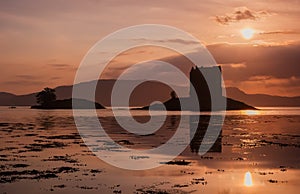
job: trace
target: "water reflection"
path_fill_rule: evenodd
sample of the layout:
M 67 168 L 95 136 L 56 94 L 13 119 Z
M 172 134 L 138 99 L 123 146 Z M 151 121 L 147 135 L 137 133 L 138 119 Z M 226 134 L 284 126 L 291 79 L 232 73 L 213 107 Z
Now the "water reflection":
M 36 118 L 36 123 L 38 123 L 42 128 L 47 130 L 55 127 L 55 122 L 57 118 L 52 114 L 48 112 L 41 112 L 41 114 L 40 112 Z
M 133 149 L 151 149 L 159 146 L 167 142 L 171 138 L 172 138 L 178 127 L 181 117 L 180 115 L 168 115 L 162 127 L 154 133 L 148 135 L 144 135 L 140 136 L 129 132 L 121 127 L 115 119 L 114 117 L 100 117 L 99 119 L 107 134 L 116 142 L 131 142 L 121 145 Z M 199 153 L 200 147 L 207 130 L 211 117 L 207 115 L 203 116 L 195 115 L 190 115 L 189 118 L 190 123 L 187 123 L 186 130 L 189 131 L 190 137 L 190 142 L 189 146 L 191 152 L 196 154 Z M 207 152 L 215 152 L 222 153 L 222 131 L 216 135 L 218 135 L 215 142 L 215 136 L 208 137 L 209 141 L 206 144 L 213 144 Z M 220 115 L 219 120 L 216 116 L 214 121 L 211 121 L 213 125 L 210 130 L 215 130 L 218 132 L 220 123 L 222 120 Z M 134 116 L 135 120 L 142 123 L 146 122 L 150 119 L 146 116 Z
M 243 110 L 242 113 L 244 115 L 249 115 L 247 116 L 256 115 L 260 115 L 260 111 L 258 110 Z
M 190 119 L 190 124 L 191 126 L 197 124 L 197 127 L 195 132 L 192 131 L 190 132 L 191 136 L 190 148 L 192 153 L 199 153 L 200 147 L 203 142 L 202 142 L 204 137 L 206 133 L 207 132 L 211 117 L 212 116 L 206 115 L 202 115 L 200 116 L 191 116 Z M 209 150 L 207 151 L 210 152 L 216 152 L 221 153 L 222 151 L 222 130 L 221 130 L 217 137 L 216 141 L 214 141 L 214 137 L 207 137 L 211 139 L 209 143 L 213 144 Z M 215 120 L 211 121 L 212 123 L 212 128 L 209 130 L 216 130 L 216 134 L 218 131 L 222 120 L 221 116 L 214 116 Z M 194 117 L 199 117 L 199 123 L 195 122 L 194 122 L 196 118 Z M 195 127 L 191 127 L 191 131 L 193 128 Z

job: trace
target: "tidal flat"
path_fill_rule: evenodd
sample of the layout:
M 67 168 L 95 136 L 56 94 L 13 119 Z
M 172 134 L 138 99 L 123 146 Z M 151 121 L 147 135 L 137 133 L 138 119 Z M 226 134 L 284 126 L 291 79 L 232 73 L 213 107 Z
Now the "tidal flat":
M 112 166 L 97 157 L 92 145 L 87 146 L 77 130 L 71 110 L 32 110 L 25 107 L 18 107 L 12 110 L 5 107 L 0 107 L 0 187 L 1 193 L 134 193 L 142 194 L 163 193 L 215 193 L 219 194 L 256 193 L 298 193 L 299 189 L 300 173 L 300 109 L 289 109 L 279 110 L 269 109 L 265 111 L 247 112 L 238 111 L 230 112 L 226 115 L 222 129 L 217 140 L 207 153 L 202 156 L 198 153 L 204 134 L 202 126 L 206 126 L 209 117 L 204 115 L 195 134 L 190 137 L 190 143 L 182 153 L 171 161 L 162 163 L 158 168 L 143 170 L 126 170 Z M 138 135 L 128 132 L 120 127 L 109 110 L 97 110 L 98 118 L 106 132 L 117 143 L 127 148 L 145 150 L 162 145 L 170 139 L 176 131 L 180 120 L 180 112 L 169 112 L 163 125 L 159 130 L 147 135 Z M 136 120 L 142 123 L 149 120 L 148 111 L 131 111 Z M 144 161 L 149 160 L 149 156 L 131 156 L 132 161 Z

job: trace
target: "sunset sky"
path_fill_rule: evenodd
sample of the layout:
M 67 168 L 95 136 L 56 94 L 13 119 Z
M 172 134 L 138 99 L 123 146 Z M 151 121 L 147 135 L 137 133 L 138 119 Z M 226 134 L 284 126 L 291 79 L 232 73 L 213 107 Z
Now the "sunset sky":
M 7 1 L 0 1 L 0 70 L 1 74 L 0 81 L 0 91 L 18 94 L 24 94 L 38 91 L 47 86 L 54 87 L 61 85 L 71 85 L 80 62 L 89 49 L 99 40 L 109 34 L 119 29 L 133 25 L 144 24 L 162 24 L 174 26 L 191 34 L 203 42 L 211 52 L 218 64 L 222 65 L 226 87 L 230 86 L 237 87 L 248 93 L 261 93 L 286 96 L 300 96 L 300 1 L 296 0 L 285 1 L 281 0 L 252 1 L 236 0 L 194 0 L 178 1 L 168 0 L 164 1 L 118 0 L 103 1 L 91 0 L 74 0 L 70 1 L 56 0 L 47 1 L 21 0 L 11 0 Z

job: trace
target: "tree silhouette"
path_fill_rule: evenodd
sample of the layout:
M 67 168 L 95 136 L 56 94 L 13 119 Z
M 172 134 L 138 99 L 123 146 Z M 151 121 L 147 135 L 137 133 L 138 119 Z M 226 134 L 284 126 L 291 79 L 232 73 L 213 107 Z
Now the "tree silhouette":
M 52 102 L 56 100 L 56 97 L 55 90 L 47 87 L 45 88 L 40 92 L 36 95 L 36 99 L 37 103 L 41 105 L 42 106 L 47 106 Z
M 178 98 L 178 97 L 175 91 L 174 90 L 170 92 L 170 95 L 172 99 L 174 99 Z

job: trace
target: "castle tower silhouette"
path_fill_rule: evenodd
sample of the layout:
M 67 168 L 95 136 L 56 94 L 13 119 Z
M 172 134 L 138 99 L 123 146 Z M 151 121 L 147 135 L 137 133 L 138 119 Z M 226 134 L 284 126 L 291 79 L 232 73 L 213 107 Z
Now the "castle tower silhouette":
M 190 98 L 194 99 L 198 99 L 201 111 L 202 110 L 210 110 L 211 108 L 211 92 L 214 92 L 213 96 L 217 98 L 222 97 L 222 80 L 221 76 L 222 70 L 220 66 L 205 67 L 201 67 L 193 66 L 190 72 Z M 205 79 L 209 79 L 209 83 L 211 83 L 210 88 L 211 86 L 212 91 L 210 91 L 207 80 Z M 194 91 L 193 93 L 192 87 L 194 87 Z

